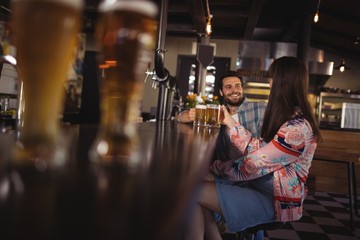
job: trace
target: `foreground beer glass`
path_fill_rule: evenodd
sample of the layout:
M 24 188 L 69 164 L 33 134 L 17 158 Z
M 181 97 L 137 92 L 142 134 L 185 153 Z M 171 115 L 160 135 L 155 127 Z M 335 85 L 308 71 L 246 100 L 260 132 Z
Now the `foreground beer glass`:
M 21 163 L 40 162 L 45 166 L 53 164 L 60 164 L 65 158 L 64 150 L 59 146 L 60 124 L 59 116 L 63 109 L 65 89 L 64 85 L 69 65 L 73 59 L 77 40 L 77 35 L 80 30 L 83 0 L 12 0 L 12 9 L 14 42 L 17 52 L 17 61 L 19 72 L 19 77 L 22 82 L 24 104 L 18 129 L 18 141 L 13 156 L 13 160 Z
M 102 69 L 101 90 L 101 121 L 99 131 L 89 154 L 92 161 L 97 163 L 106 164 L 132 164 L 136 165 L 137 160 L 136 153 L 137 136 L 136 131 L 136 121 L 139 116 L 140 104 L 139 106 L 143 91 L 143 81 L 148 64 L 152 61 L 155 44 L 156 24 L 155 17 L 157 13 L 157 6 L 150 1 L 134 0 L 130 1 L 118 0 L 116 1 L 105 1 L 99 6 L 100 14 L 100 18 L 97 24 L 95 36 L 100 49 L 99 63 Z
M 210 127 L 220 127 L 220 105 L 216 104 L 207 104 L 206 109 L 206 125 Z

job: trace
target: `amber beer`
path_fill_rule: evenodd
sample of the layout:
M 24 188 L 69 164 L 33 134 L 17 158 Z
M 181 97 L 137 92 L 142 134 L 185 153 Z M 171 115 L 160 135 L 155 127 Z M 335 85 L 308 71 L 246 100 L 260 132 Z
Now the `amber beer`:
M 139 115 L 139 102 L 143 93 L 143 82 L 148 64 L 151 63 L 153 57 L 155 44 L 155 34 L 156 24 L 154 19 L 157 9 L 153 3 L 146 1 L 136 1 L 117 1 L 112 4 L 104 4 L 100 6 L 101 18 L 98 23 L 96 33 L 96 38 L 100 48 L 103 60 L 100 63 L 103 68 L 104 76 L 101 83 L 102 89 L 102 113 L 103 125 L 110 129 L 120 128 L 123 135 L 127 132 L 133 132 L 133 124 L 128 124 L 137 121 L 136 120 Z M 124 128 L 128 123 L 127 129 Z
M 139 104 L 142 97 L 144 84 L 145 74 L 148 64 L 152 62 L 156 40 L 155 36 L 157 23 L 155 19 L 157 12 L 157 7 L 153 2 L 141 0 L 123 1 L 104 2 L 99 6 L 100 18 L 97 24 L 95 35 L 100 51 L 100 60 L 99 64 L 102 68 L 101 91 L 101 124 L 97 139 L 91 153 L 98 158 L 114 159 L 118 155 L 122 155 L 125 153 L 119 148 L 125 148 L 123 142 L 131 143 L 136 134 L 136 122 L 139 115 L 140 108 Z M 105 142 L 107 146 L 107 151 L 100 151 L 98 147 L 104 145 Z
M 214 104 L 207 104 L 206 109 L 206 125 L 210 127 L 220 127 L 220 123 L 219 119 L 220 115 L 220 105 Z
M 59 132 L 59 115 L 62 111 L 65 91 L 64 84 L 69 66 L 74 57 L 75 49 L 77 42 L 77 34 L 79 33 L 82 13 L 82 0 L 12 0 L 13 31 L 20 77 L 23 85 L 23 97 L 25 104 L 22 115 L 19 137 L 19 141 L 23 147 L 24 153 L 31 155 L 34 159 L 48 157 L 54 150 Z
M 195 118 L 193 124 L 196 126 L 205 126 L 206 124 L 206 105 L 204 104 L 197 104 L 195 107 Z

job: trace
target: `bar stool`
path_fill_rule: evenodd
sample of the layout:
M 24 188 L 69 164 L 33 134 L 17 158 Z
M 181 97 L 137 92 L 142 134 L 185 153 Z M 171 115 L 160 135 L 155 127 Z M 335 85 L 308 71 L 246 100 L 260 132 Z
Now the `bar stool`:
M 269 230 L 273 230 L 278 229 L 284 226 L 286 224 L 283 222 L 269 222 L 271 223 L 260 224 L 253 227 L 248 228 L 242 231 L 237 233 L 237 239 L 235 240 L 254 240 L 254 237 L 257 232 L 261 230 L 265 230 L 263 231 Z

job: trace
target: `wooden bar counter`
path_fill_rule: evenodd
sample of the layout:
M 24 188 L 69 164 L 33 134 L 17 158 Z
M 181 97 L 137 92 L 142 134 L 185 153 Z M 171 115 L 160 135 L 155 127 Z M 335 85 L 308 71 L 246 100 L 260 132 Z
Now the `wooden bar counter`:
M 321 129 L 321 133 L 323 137 L 323 140 L 318 146 L 315 156 L 336 160 L 339 159 L 343 161 L 348 161 L 356 163 L 360 163 L 360 131 L 343 131 L 335 130 Z
M 97 131 L 97 125 L 72 125 L 63 130 L 72 138 L 69 160 L 62 168 L 37 170 L 33 165 L 22 167 L 12 165 L 9 152 L 15 141 L 15 134 L 0 134 L 0 239 L 157 239 L 177 239 L 183 223 L 189 213 L 202 179 L 207 171 L 215 146 L 219 129 L 192 126 L 169 121 L 160 123 L 139 123 L 138 128 L 139 141 L 135 147 L 141 156 L 142 161 L 129 165 L 128 163 L 104 166 L 90 163 L 88 153 Z
M 360 163 L 360 132 L 358 131 L 331 130 L 327 129 L 321 129 L 321 133 L 323 138 L 323 141 L 319 143 L 314 156 L 314 160 L 338 163 L 342 163 L 347 165 L 348 188 L 349 194 L 350 213 L 350 217 L 351 229 L 354 229 L 354 214 L 359 215 L 358 206 L 356 180 L 355 165 Z

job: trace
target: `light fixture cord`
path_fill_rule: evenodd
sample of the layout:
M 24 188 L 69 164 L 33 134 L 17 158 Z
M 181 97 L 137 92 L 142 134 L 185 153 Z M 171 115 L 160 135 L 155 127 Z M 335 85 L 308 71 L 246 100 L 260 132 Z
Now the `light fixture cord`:
M 210 9 L 208 0 L 206 0 L 207 14 L 209 19 L 213 18 L 212 17 L 211 12 L 210 14 Z
M 317 9 L 318 12 L 319 8 L 321 0 L 318 0 Z
M 10 13 L 12 12 L 11 9 L 8 8 L 2 5 L 0 5 L 0 8 Z

